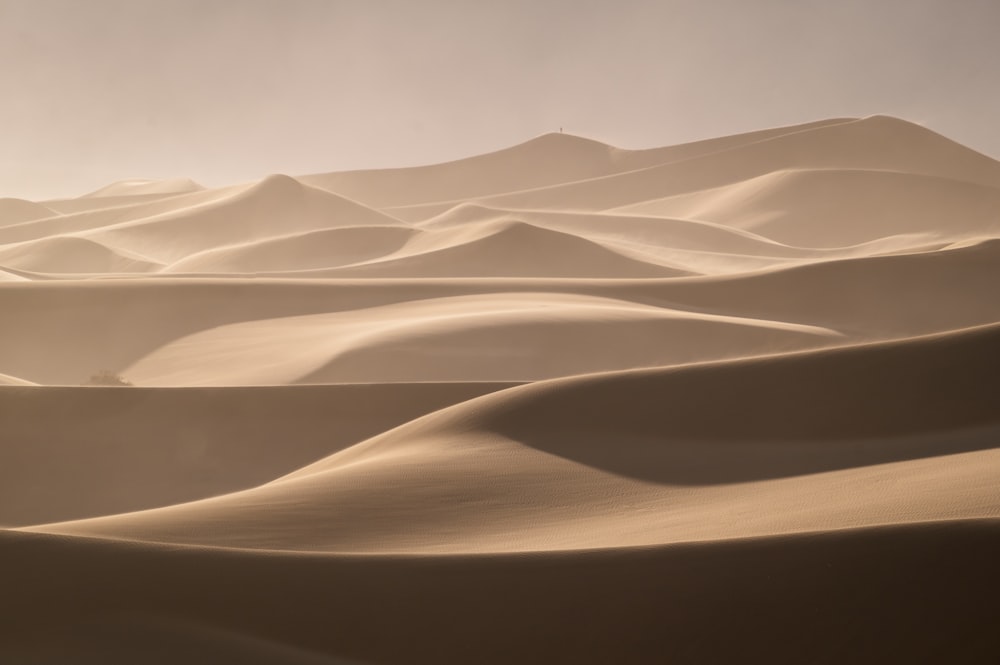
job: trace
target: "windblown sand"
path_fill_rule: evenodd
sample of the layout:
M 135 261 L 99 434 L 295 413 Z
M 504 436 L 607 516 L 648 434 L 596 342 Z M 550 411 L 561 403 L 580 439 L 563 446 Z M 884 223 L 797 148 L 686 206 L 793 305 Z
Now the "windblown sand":
M 0 663 L 997 663 L 1000 653 L 1000 163 L 907 121 L 879 116 L 838 119 L 635 152 L 568 135 L 550 134 L 499 152 L 427 167 L 268 178 L 213 190 L 186 180 L 118 182 L 81 198 L 49 201 L 0 200 Z M 133 386 L 83 386 L 104 370 Z

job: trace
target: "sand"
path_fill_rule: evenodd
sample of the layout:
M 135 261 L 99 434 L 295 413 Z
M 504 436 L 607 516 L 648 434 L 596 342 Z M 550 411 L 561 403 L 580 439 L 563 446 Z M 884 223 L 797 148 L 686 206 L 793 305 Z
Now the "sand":
M 904 119 L 876 116 L 828 120 L 661 148 L 626 150 L 567 134 L 546 135 L 498 152 L 432 166 L 308 175 L 209 188 L 187 179 L 122 181 L 75 200 L 0 200 L 0 563 L 7 572 L 0 624 L 0 663 L 778 663 L 995 662 L 1000 534 L 1000 163 Z M 87 386 L 102 371 L 131 385 Z

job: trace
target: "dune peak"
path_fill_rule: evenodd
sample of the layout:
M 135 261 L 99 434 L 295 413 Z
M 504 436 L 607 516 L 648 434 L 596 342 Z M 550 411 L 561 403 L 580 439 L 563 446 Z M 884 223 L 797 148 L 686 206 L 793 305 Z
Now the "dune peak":
M 562 145 L 581 145 L 606 148 L 611 146 L 595 139 L 579 135 L 558 131 L 542 133 L 541 134 L 528 140 L 520 145 L 538 144 L 555 146 Z

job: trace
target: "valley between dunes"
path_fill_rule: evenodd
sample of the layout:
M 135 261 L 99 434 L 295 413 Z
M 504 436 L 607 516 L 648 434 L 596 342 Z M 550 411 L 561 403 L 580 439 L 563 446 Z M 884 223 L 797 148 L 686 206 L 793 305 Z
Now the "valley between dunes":
M 780 663 L 997 662 L 1000 540 L 1000 163 L 904 119 L 876 116 L 828 120 L 660 148 L 629 151 L 567 134 L 551 134 L 496 152 L 431 166 L 269 178 L 212 189 L 186 179 L 117 182 L 80 198 L 43 201 L 0 199 L 0 554 L 4 573 L 0 663 Z

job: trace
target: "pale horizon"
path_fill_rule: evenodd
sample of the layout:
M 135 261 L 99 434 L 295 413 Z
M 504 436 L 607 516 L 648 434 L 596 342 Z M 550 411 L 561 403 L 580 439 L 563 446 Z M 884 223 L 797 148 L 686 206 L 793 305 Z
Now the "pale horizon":
M 943 1 L 800 3 L 594 2 L 413 3 L 393 2 L 196 2 L 0 0 L 0 84 L 10 102 L 0 109 L 0 127 L 6 128 L 4 157 L 0 162 L 0 196 L 34 199 L 75 197 L 120 180 L 189 177 L 209 187 L 251 181 L 273 173 L 301 174 L 432 164 L 508 147 L 559 130 L 632 150 L 831 118 L 886 114 L 916 122 L 992 157 L 1000 156 L 1000 135 L 992 121 L 1000 112 L 994 65 L 1000 53 L 991 28 L 1000 22 L 1000 4 L 989 2 L 964 2 L 960 13 Z

